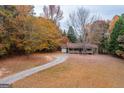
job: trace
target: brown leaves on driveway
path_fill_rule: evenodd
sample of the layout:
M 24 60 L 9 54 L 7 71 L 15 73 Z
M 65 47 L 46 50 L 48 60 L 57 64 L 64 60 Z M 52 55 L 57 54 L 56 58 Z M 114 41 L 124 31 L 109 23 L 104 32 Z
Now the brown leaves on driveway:
M 28 69 L 36 66 L 41 65 L 53 60 L 56 56 L 60 54 L 61 55 L 60 53 L 41 53 L 43 54 L 39 53 L 34 53 L 36 54 L 32 54 L 28 56 L 22 55 L 24 56 L 15 56 L 8 58 L 4 59 L 0 59 L 0 78 L 2 78 L 15 73 Z
M 124 60 L 107 55 L 84 55 L 74 54 L 70 54 L 68 60 L 67 60 L 63 63 L 56 66 L 40 72 L 26 78 L 18 81 L 13 84 L 13 87 L 37 87 L 46 87 L 55 88 L 57 87 L 66 88 L 70 88 L 77 87 L 75 88 L 90 87 L 124 87 Z

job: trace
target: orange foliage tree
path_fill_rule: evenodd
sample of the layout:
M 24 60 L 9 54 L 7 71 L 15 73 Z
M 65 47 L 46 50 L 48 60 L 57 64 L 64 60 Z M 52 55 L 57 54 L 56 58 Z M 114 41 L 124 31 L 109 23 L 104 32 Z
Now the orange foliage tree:
M 0 56 L 5 54 L 16 53 L 30 53 L 38 51 L 52 51 L 57 50 L 61 43 L 62 39 L 62 35 L 60 32 L 58 27 L 52 20 L 41 17 L 39 17 L 33 16 L 33 6 L 14 6 L 15 8 L 15 10 L 8 13 L 14 12 L 14 15 L 10 17 L 6 17 L 2 25 L 0 22 Z M 0 10 L 0 11 L 0 12 L 4 10 Z M 7 8 L 3 9 L 6 10 L 6 9 Z

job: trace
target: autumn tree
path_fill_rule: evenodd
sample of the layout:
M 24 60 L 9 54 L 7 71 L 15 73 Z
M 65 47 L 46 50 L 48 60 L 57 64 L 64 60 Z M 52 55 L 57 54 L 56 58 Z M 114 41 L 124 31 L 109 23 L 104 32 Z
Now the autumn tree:
M 16 46 L 15 46 L 17 50 L 25 53 L 31 53 L 37 51 L 51 51 L 56 50 L 60 43 L 61 35 L 59 32 L 59 30 L 57 26 L 51 21 L 47 19 L 34 17 L 30 16 L 25 17 L 25 19 L 21 20 L 21 16 L 17 16 L 16 20 L 15 18 L 16 25 L 15 23 L 16 27 L 15 25 L 17 31 L 14 34 L 13 32 L 14 37 L 13 41 Z
M 114 27 L 116 22 L 119 20 L 119 16 L 117 15 L 116 14 L 110 22 L 109 27 L 109 32 L 111 33 Z
M 91 26 L 91 31 L 90 35 L 91 33 L 90 42 L 97 45 L 98 45 L 99 49 L 99 52 L 102 53 L 107 52 L 107 44 L 108 38 L 107 34 L 109 33 L 108 30 L 109 26 L 109 22 L 104 20 L 98 20 L 94 22 L 93 23 Z
M 91 34 L 92 33 L 91 39 L 91 43 L 93 43 L 99 45 L 100 45 L 101 41 L 104 37 L 105 35 L 108 31 L 109 23 L 105 22 L 107 21 L 102 20 L 98 20 L 94 22 L 91 26 L 91 32 L 92 30 Z
M 7 17 L 3 24 L 4 24 L 4 27 L 6 31 L 6 39 L 7 39 L 9 44 L 10 44 L 9 48 L 10 48 L 8 51 L 8 53 L 13 53 L 15 52 L 20 53 L 25 51 L 19 50 L 21 49 L 17 46 L 19 46 L 23 43 L 22 42 L 25 35 L 25 31 L 27 30 L 28 31 L 30 27 L 28 26 L 31 26 L 31 22 L 30 25 L 27 23 L 31 21 L 27 18 L 33 14 L 31 14 L 32 12 L 30 11 L 33 11 L 33 7 L 31 6 L 23 6 L 19 5 L 21 6 L 13 6 L 14 8 L 13 12 L 12 9 L 10 13 L 10 14 L 14 16 L 8 17 Z M 7 10 L 5 7 L 5 11 L 6 10 L 8 11 L 8 7 Z M 11 5 L 10 7 L 12 7 Z
M 59 31 L 61 35 L 61 39 L 60 44 L 61 42 L 60 46 L 64 44 L 66 44 L 70 41 L 69 40 L 67 36 L 67 32 L 64 28 L 64 30 L 61 29 L 61 31 L 59 27 Z
M 6 33 L 4 28 L 1 24 L 0 26 L 0 56 L 4 56 L 3 55 L 7 54 L 7 50 L 9 49 L 9 44 L 6 40 Z
M 15 11 L 15 7 L 14 6 L 6 5 L 1 5 L 0 8 L 0 56 L 1 56 L 8 53 L 8 51 L 10 48 L 11 43 L 10 40 L 9 36 L 11 36 L 10 33 L 12 32 L 8 31 L 9 25 L 6 24 L 10 24 L 7 22 L 16 15 Z
M 2 23 L 1 21 L 0 26 L 0 56 L 2 56 L 6 54 L 13 54 L 24 53 L 29 54 L 38 51 L 52 51 L 57 50 L 61 43 L 62 35 L 60 32 L 58 27 L 52 20 L 34 16 L 33 7 L 34 6 L 23 6 L 19 5 L 21 6 L 1 6 L 0 9 Z M 3 14 L 5 15 L 2 15 Z
M 15 6 L 7 5 L 1 5 L 0 8 L 0 17 L 2 22 L 3 18 L 10 17 L 11 17 L 16 14 L 15 10 Z

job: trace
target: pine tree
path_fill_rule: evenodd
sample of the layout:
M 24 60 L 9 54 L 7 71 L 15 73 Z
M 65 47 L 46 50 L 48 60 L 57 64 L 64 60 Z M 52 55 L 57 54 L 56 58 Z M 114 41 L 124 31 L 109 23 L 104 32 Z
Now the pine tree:
M 70 41 L 70 42 L 75 43 L 77 40 L 74 30 L 72 26 L 69 26 L 69 29 L 67 35 Z
M 67 36 L 67 34 L 65 30 L 64 29 L 63 36 Z

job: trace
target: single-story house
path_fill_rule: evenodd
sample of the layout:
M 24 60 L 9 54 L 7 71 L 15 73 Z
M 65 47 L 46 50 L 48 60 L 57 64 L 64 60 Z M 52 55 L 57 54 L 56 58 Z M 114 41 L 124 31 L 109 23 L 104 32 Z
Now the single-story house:
M 66 44 L 61 46 L 61 51 L 64 53 L 74 53 L 87 54 L 91 54 L 98 53 L 98 49 L 97 45 L 86 43 L 88 44 L 78 43 L 68 43 Z

